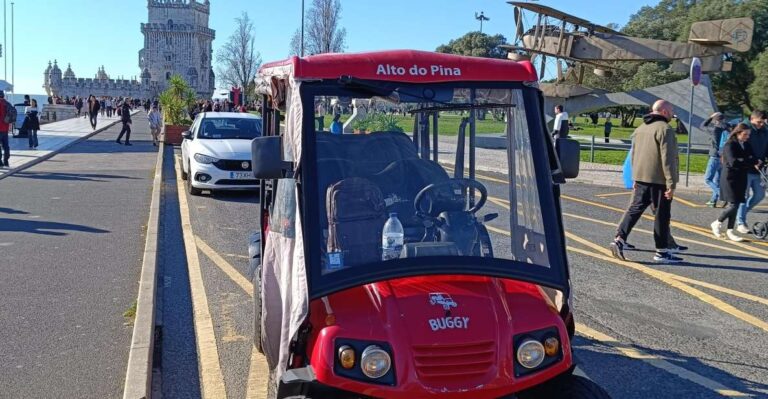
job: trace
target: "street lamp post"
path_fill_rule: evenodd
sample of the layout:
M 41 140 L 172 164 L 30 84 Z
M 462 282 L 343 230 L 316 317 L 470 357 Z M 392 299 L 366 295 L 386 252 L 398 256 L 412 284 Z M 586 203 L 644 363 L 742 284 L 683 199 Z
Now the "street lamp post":
M 484 12 L 482 11 L 478 14 L 479 13 L 475 13 L 475 19 L 480 21 L 480 33 L 482 33 L 483 29 L 483 23 L 484 21 L 488 21 L 490 20 L 488 17 L 484 16 Z
M 11 93 L 15 95 L 15 47 L 14 34 L 15 30 L 14 25 L 14 2 L 11 2 L 11 73 L 11 82 L 12 86 Z
M 305 0 L 302 0 L 301 7 L 301 34 L 300 41 L 301 39 L 300 50 L 300 56 L 303 57 L 304 55 L 304 35 L 305 13 Z

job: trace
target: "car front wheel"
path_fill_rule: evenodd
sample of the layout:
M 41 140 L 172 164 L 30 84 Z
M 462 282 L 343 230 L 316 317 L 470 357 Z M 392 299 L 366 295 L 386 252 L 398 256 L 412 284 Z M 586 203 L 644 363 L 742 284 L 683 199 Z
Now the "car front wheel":
M 189 176 L 187 171 L 186 173 L 184 166 L 184 162 L 182 160 L 181 170 L 181 179 L 184 180 L 188 180 Z M 187 164 L 189 164 L 188 162 Z
M 192 177 L 191 176 L 187 176 L 186 183 L 187 190 L 190 195 L 197 196 L 201 194 L 202 193 L 202 189 L 197 188 L 193 187 L 192 181 Z

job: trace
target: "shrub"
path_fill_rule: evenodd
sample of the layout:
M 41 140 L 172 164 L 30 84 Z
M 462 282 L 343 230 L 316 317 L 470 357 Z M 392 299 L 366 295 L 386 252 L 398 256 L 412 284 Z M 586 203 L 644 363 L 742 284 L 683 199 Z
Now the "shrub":
M 191 124 L 188 118 L 188 111 L 195 101 L 195 93 L 187 83 L 180 75 L 175 74 L 168 80 L 168 88 L 158 97 L 163 110 L 164 118 L 165 123 L 169 125 L 185 125 L 185 123 Z

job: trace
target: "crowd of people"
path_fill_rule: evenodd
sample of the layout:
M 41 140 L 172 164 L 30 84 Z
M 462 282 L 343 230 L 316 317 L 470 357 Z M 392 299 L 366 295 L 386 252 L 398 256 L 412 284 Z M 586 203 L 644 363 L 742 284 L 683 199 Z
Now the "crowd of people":
M 669 126 L 674 117 L 672 104 L 659 99 L 653 106 L 652 112 L 643 118 L 643 124 L 633 133 L 633 147 L 631 159 L 632 176 L 634 183 L 631 203 L 622 218 L 615 236 L 610 245 L 613 255 L 625 261 L 624 251 L 635 247 L 627 242 L 629 234 L 647 208 L 651 207 L 654 214 L 654 238 L 656 251 L 653 260 L 662 263 L 677 263 L 683 259 L 675 255 L 688 249 L 675 243 L 670 230 L 671 208 L 679 176 L 679 157 L 676 132 Z M 736 233 L 747 234 L 751 232 L 747 223 L 747 215 L 765 198 L 765 174 L 761 171 L 768 157 L 768 131 L 765 111 L 756 111 L 751 114 L 749 123 L 740 123 L 732 127 L 726 123 L 721 113 L 712 114 L 702 125 L 710 134 L 709 160 L 705 180 L 712 190 L 712 195 L 707 205 L 717 208 L 719 200 L 725 203 L 723 212 L 710 226 L 714 236 L 719 239 L 724 237 L 731 241 L 740 242 L 744 239 Z M 726 222 L 724 234 L 722 224 Z

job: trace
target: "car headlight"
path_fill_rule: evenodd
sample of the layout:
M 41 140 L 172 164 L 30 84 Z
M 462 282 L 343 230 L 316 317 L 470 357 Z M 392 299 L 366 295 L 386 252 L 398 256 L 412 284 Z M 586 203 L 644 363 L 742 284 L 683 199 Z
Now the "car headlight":
M 391 366 L 391 359 L 389 354 L 378 346 L 374 345 L 370 345 L 362 353 L 360 366 L 363 373 L 369 378 L 376 379 L 386 375 Z
M 217 160 L 219 159 L 210 156 L 198 153 L 197 152 L 194 156 L 195 161 L 202 164 L 211 164 L 219 161 Z
M 517 354 L 517 359 L 521 366 L 529 369 L 533 369 L 539 366 L 544 361 L 545 355 L 545 350 L 543 345 L 539 342 L 535 340 L 530 339 L 525 341 L 518 347 Z

